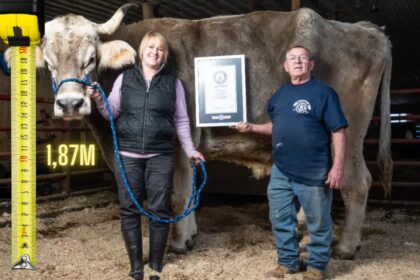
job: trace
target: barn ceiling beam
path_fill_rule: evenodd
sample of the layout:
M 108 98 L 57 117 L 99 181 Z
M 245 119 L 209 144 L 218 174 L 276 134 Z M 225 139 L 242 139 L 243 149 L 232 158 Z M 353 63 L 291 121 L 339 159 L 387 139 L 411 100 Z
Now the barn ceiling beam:
M 250 7 L 246 7 L 246 10 L 238 8 L 239 4 L 238 6 L 234 5 L 227 1 L 216 0 L 212 2 L 214 3 L 212 4 L 217 5 L 227 12 L 226 14 L 241 14 L 246 13 L 251 10 L 248 8 Z
M 277 1 L 273 0 L 268 0 L 264 2 L 269 2 L 271 5 L 272 6 L 274 7 L 274 10 L 282 10 L 282 7 Z
M 202 6 L 208 10 L 211 11 L 212 15 L 211 16 L 223 15 L 225 12 L 224 10 L 219 7 L 212 4 L 209 4 L 209 1 L 205 0 L 196 0 L 197 4 L 198 5 Z
M 412 1 L 408 1 L 409 10 L 410 10 L 412 17 L 410 17 L 414 19 L 414 22 L 417 27 L 415 30 L 420 30 L 420 4 L 418 1 L 414 1 L 410 0 Z M 416 36 L 420 36 L 420 33 L 418 32 L 417 32 Z
M 180 9 L 179 3 L 173 3 L 176 1 L 155 0 L 149 0 L 147 2 L 153 5 L 155 9 L 155 12 L 163 17 L 171 17 L 178 18 L 191 19 L 196 18 L 189 13 L 185 13 L 185 10 L 181 7 Z M 198 17 L 198 15 L 195 16 Z
M 261 0 L 249 0 L 248 2 L 248 6 L 253 10 L 260 10 L 260 6 Z
M 96 9 L 97 13 L 93 13 L 90 11 L 92 10 L 87 7 L 83 6 L 84 7 L 78 7 L 78 14 L 82 15 L 87 18 L 91 20 L 99 20 L 101 23 L 103 20 L 103 15 L 100 17 L 94 15 L 96 15 L 100 13 L 108 14 L 107 10 L 104 8 L 100 8 Z M 51 9 L 58 12 L 57 13 L 56 15 L 63 15 L 68 14 L 67 10 L 74 10 L 75 8 L 72 4 L 68 4 L 68 2 L 60 3 L 51 2 L 50 4 L 49 2 L 49 9 Z
M 250 5 L 244 4 L 245 3 L 241 0 L 238 1 L 223 1 L 229 4 L 230 6 L 232 2 L 233 2 L 233 5 L 238 7 L 241 11 L 240 13 L 242 14 L 244 13 L 248 13 L 254 11 L 248 6 Z
M 211 5 L 216 7 L 216 9 L 220 9 L 218 10 L 222 11 L 219 15 L 235 14 L 236 12 L 232 10 L 228 7 L 225 7 L 217 1 L 214 1 Z
M 158 5 L 160 6 L 155 6 L 155 11 L 157 16 L 160 17 L 168 17 L 186 19 L 192 19 L 190 18 L 185 16 L 187 15 L 180 13 L 176 10 L 170 8 L 166 5 Z
M 177 10 L 178 11 L 182 11 L 182 14 L 186 15 L 185 18 L 192 18 L 196 19 L 201 18 L 200 14 L 195 9 L 191 9 L 190 7 L 183 6 L 184 2 L 181 3 L 177 1 L 167 0 L 163 0 L 165 1 L 161 1 L 161 7 L 165 5 L 166 6 L 168 6 L 168 8 Z
M 189 1 L 184 1 L 179 5 L 184 9 L 193 10 L 199 13 L 197 19 L 201 18 L 205 18 L 213 16 L 216 13 L 212 12 L 209 12 L 209 10 L 202 7 L 202 5 L 198 5 L 197 1 L 194 1 L 193 4 Z M 178 3 L 180 3 L 179 1 Z
M 125 4 L 126 3 L 121 3 L 121 1 L 101 1 L 100 3 L 101 7 L 104 7 L 108 9 L 111 13 L 112 14 L 118 10 L 123 4 Z M 88 1 L 83 2 L 84 3 Z
M 248 5 L 252 11 L 256 11 L 263 10 L 261 11 L 268 10 L 273 10 L 273 11 L 277 10 L 281 10 L 281 7 L 276 1 L 272 0 L 248 0 Z
M 162 0 L 147 0 L 149 1 L 145 1 L 153 6 L 157 6 L 161 4 L 162 4 Z
M 124 3 L 125 2 L 130 2 L 125 0 L 122 4 L 122 0 L 109 0 L 107 1 L 101 1 L 99 5 L 103 7 L 107 7 L 108 8 L 110 12 L 106 18 L 105 20 L 108 20 L 110 16 L 111 16 L 123 5 L 127 3 Z M 141 20 L 141 5 L 139 5 L 138 8 L 134 7 L 135 8 L 132 7 L 125 16 L 124 18 L 124 22 L 135 22 Z M 140 2 L 145 2 L 143 1 L 137 1 Z M 83 3 L 83 4 L 87 1 L 84 1 Z M 80 0 L 75 0 L 78 1 Z
M 77 5 L 77 3 L 75 3 L 75 4 L 70 1 L 66 2 L 63 2 L 59 3 L 58 7 L 66 7 L 70 9 L 75 11 L 79 10 L 81 11 L 83 10 L 85 15 L 89 15 L 89 17 L 99 12 L 103 14 L 101 15 L 107 17 L 113 14 L 114 11 L 111 11 L 114 9 L 115 11 L 115 7 L 109 8 L 111 7 L 106 7 L 102 5 L 96 5 L 95 3 L 91 3 L 86 1 L 83 5 Z

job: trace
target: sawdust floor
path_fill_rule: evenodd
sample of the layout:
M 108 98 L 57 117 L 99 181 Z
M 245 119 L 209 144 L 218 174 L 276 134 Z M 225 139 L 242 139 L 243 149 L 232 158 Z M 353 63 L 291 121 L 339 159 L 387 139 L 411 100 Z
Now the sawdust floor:
M 104 193 L 95 195 L 70 198 L 64 201 L 49 202 L 38 205 L 37 214 L 43 218 L 37 218 L 37 251 L 38 263 L 36 271 L 10 270 L 10 247 L 11 230 L 8 221 L 11 217 L 6 213 L 2 213 L 0 233 L 0 279 L 113 279 L 129 279 L 127 275 L 129 267 L 121 235 L 117 204 L 113 193 Z M 199 210 L 198 217 L 199 233 L 196 247 L 185 255 L 167 254 L 162 279 L 264 279 L 264 273 L 274 267 L 276 256 L 265 203 L 236 206 L 205 206 Z M 401 210 L 377 210 L 369 210 L 363 229 L 361 246 L 354 261 L 332 260 L 328 270 L 331 279 L 411 279 L 420 279 L 420 215 Z M 144 250 L 148 250 L 147 230 L 144 226 Z M 286 279 L 302 279 L 298 274 L 286 277 Z

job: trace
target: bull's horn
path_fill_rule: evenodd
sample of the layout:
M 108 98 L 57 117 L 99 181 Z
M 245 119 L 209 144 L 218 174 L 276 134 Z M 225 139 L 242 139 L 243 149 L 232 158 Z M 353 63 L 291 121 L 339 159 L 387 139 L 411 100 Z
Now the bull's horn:
M 120 7 L 108 21 L 104 23 L 100 24 L 96 24 L 96 30 L 98 34 L 104 34 L 109 35 L 115 32 L 116 30 L 120 25 L 122 21 L 122 20 L 129 9 L 134 6 L 138 6 L 137 4 L 133 3 L 129 3 Z

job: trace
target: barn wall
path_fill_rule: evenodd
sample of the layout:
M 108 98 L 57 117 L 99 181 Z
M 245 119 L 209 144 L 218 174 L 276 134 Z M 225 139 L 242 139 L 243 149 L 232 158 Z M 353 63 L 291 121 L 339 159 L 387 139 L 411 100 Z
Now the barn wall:
M 37 81 L 36 79 L 37 87 L 37 98 L 52 99 L 53 97 L 49 80 L 49 75 L 44 71 L 37 71 Z M 11 105 L 11 101 L 0 100 L 0 127 L 10 127 L 11 125 L 10 121 L 11 115 L 10 116 Z M 0 71 L 0 95 L 11 95 L 11 78 Z M 52 104 L 46 104 L 38 103 L 36 108 L 37 114 L 36 118 L 37 122 L 41 121 L 44 115 L 39 112 L 44 112 L 51 116 L 52 116 Z M 1 132 L 0 137 L 0 152 L 10 151 L 10 132 Z M 47 132 L 39 132 L 41 137 Z
M 37 159 L 37 164 L 46 167 L 46 146 L 51 143 L 55 147 L 62 143 L 93 143 L 97 143 L 89 131 L 86 132 L 74 131 L 64 133 L 59 131 L 37 131 L 37 151 L 45 151 Z M 75 121 L 67 124 L 60 119 L 53 119 L 53 104 L 47 103 L 37 103 L 36 108 L 36 115 L 37 127 L 62 127 L 66 126 L 75 127 L 85 126 L 82 121 Z M 49 72 L 45 69 L 37 70 L 36 91 L 37 98 L 41 98 L 45 100 L 54 100 L 51 86 L 51 80 Z M 6 100 L 0 100 L 0 128 L 11 128 L 11 102 Z M 0 70 L 0 95 L 11 95 L 11 78 Z M 11 132 L 0 132 L 0 152 L 11 152 Z M 0 164 L 10 171 L 10 158 L 0 158 Z M 4 44 L 0 43 L 0 53 L 3 53 L 6 48 Z M 100 164 L 99 167 L 104 167 L 104 164 Z M 101 156 L 98 152 L 96 156 Z M 58 172 L 56 170 L 52 172 Z

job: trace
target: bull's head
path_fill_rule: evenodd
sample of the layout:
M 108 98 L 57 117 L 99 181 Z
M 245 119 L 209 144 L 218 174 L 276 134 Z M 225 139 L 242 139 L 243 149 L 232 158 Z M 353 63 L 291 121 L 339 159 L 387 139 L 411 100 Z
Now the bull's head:
M 117 10 L 113 16 L 106 22 L 101 24 L 94 23 L 81 16 L 71 14 L 55 18 L 45 24 L 45 33 L 40 47 L 37 47 L 37 67 L 42 67 L 46 64 L 51 73 L 52 81 L 57 85 L 65 79 L 72 78 L 84 79 L 85 77 L 95 75 L 98 66 L 99 70 L 107 68 L 117 69 L 135 63 L 136 51 L 125 42 L 118 40 L 102 43 L 99 39 L 99 35 L 104 34 L 109 35 L 116 31 L 128 9 L 135 4 L 126 4 Z M 54 113 L 56 117 L 61 117 L 66 120 L 80 119 L 91 112 L 91 105 L 90 98 L 84 93 L 84 85 L 76 82 L 68 82 L 62 84 L 55 96 Z M 6 58 L 9 56 L 6 50 Z

